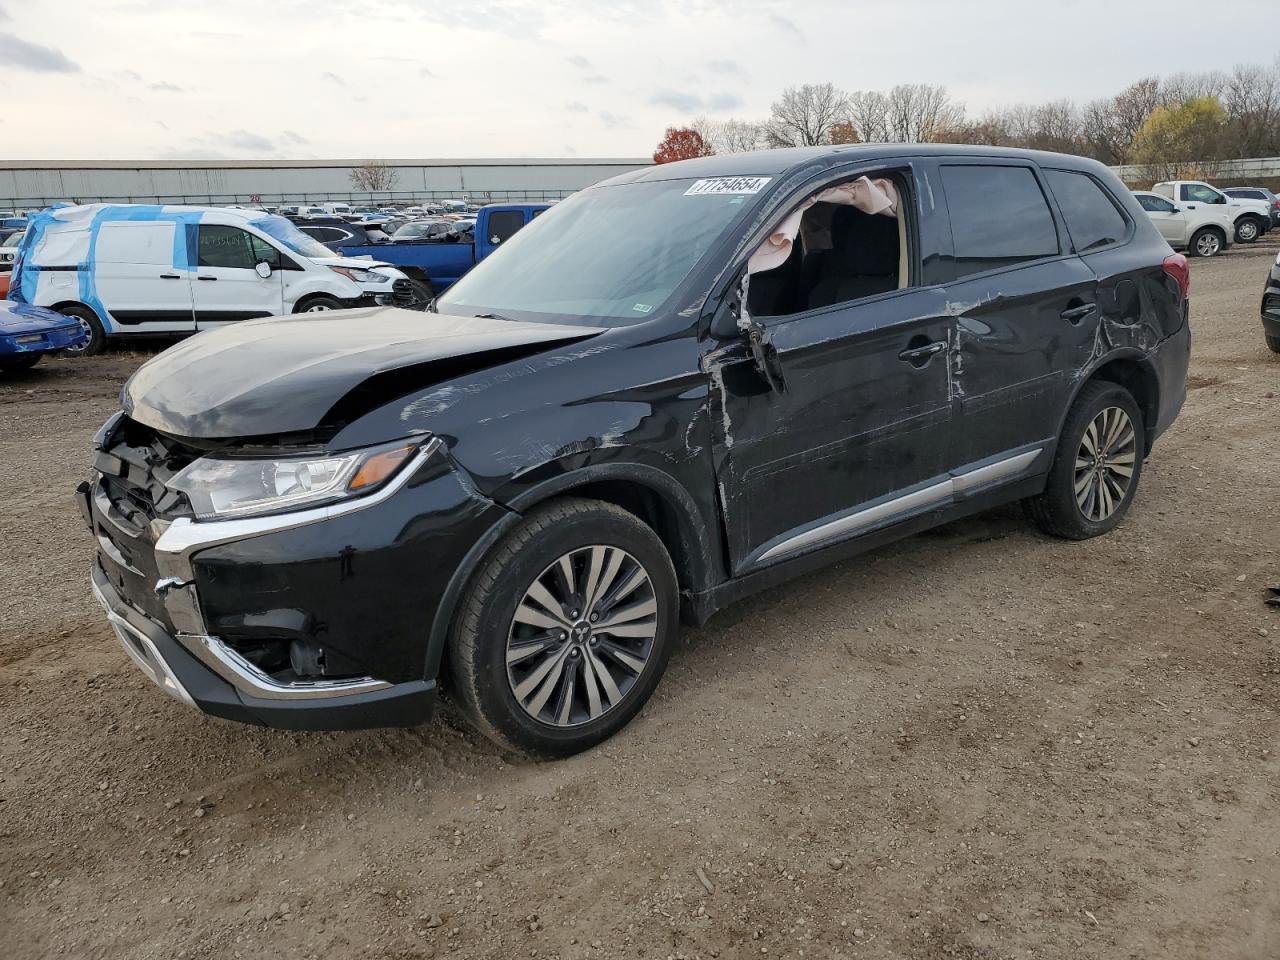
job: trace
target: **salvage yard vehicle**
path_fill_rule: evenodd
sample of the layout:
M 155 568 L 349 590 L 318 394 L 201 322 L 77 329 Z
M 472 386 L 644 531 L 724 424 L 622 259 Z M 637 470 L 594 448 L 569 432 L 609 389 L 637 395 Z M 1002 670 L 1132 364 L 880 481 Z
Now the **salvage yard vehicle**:
M 405 267 L 416 267 L 425 273 L 437 293 L 443 291 L 549 207 L 547 203 L 522 203 L 518 204 L 496 204 L 484 207 L 476 216 L 474 229 L 468 232 L 453 231 L 449 226 L 454 220 L 415 221 L 400 228 L 393 236 L 395 242 L 389 245 L 343 245 L 338 249 L 345 257 L 373 256 L 386 262 Z M 439 224 L 435 226 L 417 227 L 417 223 Z
M 1271 266 L 1268 278 L 1264 287 L 1261 311 L 1261 319 L 1265 344 L 1272 352 L 1280 354 L 1280 254 Z
M 298 729 L 417 724 L 430 715 L 442 676 L 475 726 L 499 743 L 540 755 L 569 754 L 599 742 L 627 724 L 653 692 L 676 642 L 680 615 L 697 624 L 736 599 L 909 534 L 1013 500 L 1048 534 L 1078 540 L 1112 531 L 1132 505 L 1146 456 L 1182 407 L 1189 354 L 1188 270 L 1112 172 L 1080 157 L 994 148 L 887 144 L 742 153 L 641 168 L 574 194 L 515 235 L 420 315 L 387 307 L 241 324 L 178 344 L 138 369 L 94 443 L 96 475 L 79 486 L 80 506 L 98 544 L 92 586 L 130 657 L 169 694 L 221 717 Z
M 63 351 L 77 349 L 87 339 L 87 335 L 77 321 L 50 310 L 0 299 L 0 374 L 29 369 L 44 357 Z
M 1206 205 L 1223 207 L 1230 210 L 1234 225 L 1234 238 L 1237 242 L 1250 243 L 1257 241 L 1271 228 L 1271 205 L 1263 200 L 1251 198 L 1233 198 L 1214 187 L 1201 181 L 1173 181 L 1157 183 L 1152 188 L 1152 192 L 1176 203 L 1179 207 L 1188 211 L 1195 211 Z
M 247 210 L 175 206 L 99 204 L 56 208 L 34 215 L 17 253 L 10 297 L 75 317 L 90 336 L 81 351 L 88 355 L 100 351 L 109 337 L 181 335 L 254 318 L 290 313 L 318 313 L 352 306 L 386 304 L 422 308 L 427 300 L 404 272 L 384 262 L 339 257 L 284 218 Z
M 1178 205 L 1158 194 L 1142 191 L 1134 191 L 1135 198 L 1164 238 L 1176 250 L 1185 250 L 1193 256 L 1204 257 L 1216 256 L 1230 249 L 1235 230 L 1233 212 L 1225 206 L 1208 204 Z
M 1267 204 L 1270 212 L 1270 221 L 1272 228 L 1280 226 L 1280 197 L 1278 197 L 1267 188 L 1259 186 L 1223 187 L 1222 192 L 1229 197 L 1239 199 L 1248 199 L 1261 200 Z

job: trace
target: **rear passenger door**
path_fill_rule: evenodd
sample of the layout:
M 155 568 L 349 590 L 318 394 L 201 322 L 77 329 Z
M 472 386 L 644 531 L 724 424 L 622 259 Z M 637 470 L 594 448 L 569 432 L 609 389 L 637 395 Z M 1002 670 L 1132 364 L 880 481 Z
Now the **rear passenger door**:
M 186 265 L 175 266 L 176 251 L 186 248 L 175 240 L 175 232 L 184 229 L 181 223 L 158 221 L 107 221 L 101 224 L 93 249 L 92 274 L 97 296 L 107 311 L 117 333 L 180 333 L 193 331 L 191 275 Z
M 205 329 L 227 323 L 283 313 L 283 299 L 279 252 L 264 240 L 237 226 L 201 223 L 199 227 L 196 281 L 192 287 L 197 328 Z M 271 275 L 265 278 L 259 275 L 256 268 L 259 262 L 266 262 L 271 268 Z
M 989 462 L 998 478 L 1007 467 L 1009 477 L 1048 468 L 1048 456 L 1036 453 L 1057 433 L 1062 410 L 1070 392 L 1072 372 L 1085 364 L 1092 352 L 1097 326 L 1095 276 L 1072 250 L 1069 236 L 1055 213 L 1041 174 L 1033 164 L 1019 160 L 943 161 L 939 168 L 950 222 L 953 248 L 951 279 L 946 286 L 949 309 L 957 319 L 951 386 L 955 424 L 955 468 Z

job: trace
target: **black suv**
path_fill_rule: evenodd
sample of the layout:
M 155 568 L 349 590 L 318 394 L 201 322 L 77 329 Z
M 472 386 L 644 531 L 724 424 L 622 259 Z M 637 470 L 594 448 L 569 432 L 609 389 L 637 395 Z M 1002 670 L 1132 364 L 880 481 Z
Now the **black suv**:
M 1030 518 L 1049 534 L 1080 540 L 1110 531 L 1130 508 L 1151 445 L 1181 410 L 1189 352 L 1187 260 L 1172 252 L 1124 186 L 1102 165 L 1075 157 L 989 148 L 878 145 L 755 152 L 647 167 L 579 192 L 536 219 L 420 314 L 385 307 L 251 321 L 196 336 L 145 363 L 123 390 L 123 408 L 96 436 L 96 475 L 79 489 L 84 513 L 99 545 L 92 585 L 128 653 L 166 691 L 217 716 L 298 729 L 418 724 L 430 715 L 441 677 L 479 728 L 497 741 L 539 754 L 568 754 L 604 739 L 632 718 L 655 689 L 676 641 L 680 615 L 697 624 L 733 600 L 872 547 L 1007 501 L 1025 500 Z

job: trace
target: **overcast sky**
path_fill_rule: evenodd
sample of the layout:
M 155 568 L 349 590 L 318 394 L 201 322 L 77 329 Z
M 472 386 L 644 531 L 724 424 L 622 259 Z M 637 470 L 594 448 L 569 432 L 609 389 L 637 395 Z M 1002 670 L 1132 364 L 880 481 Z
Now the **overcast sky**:
M 1229 68 L 1237 62 L 1265 60 L 1275 8 L 1271 3 L 1231 0 L 1209 4 L 1176 0 L 887 0 L 883 2 L 716 0 L 231 0 L 197 3 L 73 0 L 0 0 L 0 156 L 17 159 L 563 157 L 631 157 L 649 155 L 665 128 L 697 116 L 763 118 L 779 91 L 789 84 L 830 81 L 846 89 L 886 88 L 902 81 L 943 84 L 975 114 L 992 105 L 1070 97 L 1080 100 L 1106 95 L 1149 73 Z

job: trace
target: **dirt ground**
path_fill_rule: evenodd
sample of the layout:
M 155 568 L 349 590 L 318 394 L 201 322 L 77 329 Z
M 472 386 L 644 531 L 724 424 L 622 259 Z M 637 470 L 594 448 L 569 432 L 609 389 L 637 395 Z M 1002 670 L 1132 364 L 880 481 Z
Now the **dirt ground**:
M 7 958 L 341 958 L 520 957 L 1159 958 L 1280 958 L 1280 611 L 1263 605 L 1265 586 L 1280 581 L 1280 358 L 1265 351 L 1256 309 L 1275 243 L 1192 264 L 1193 388 L 1181 418 L 1156 447 L 1129 519 L 1111 536 L 1079 544 L 1042 538 L 1011 508 L 922 535 L 746 601 L 684 637 L 656 697 L 631 726 L 604 746 L 566 762 L 532 763 L 502 755 L 448 711 L 419 730 L 305 735 L 244 727 L 203 716 L 160 694 L 122 653 L 88 591 L 91 542 L 72 505 L 71 490 L 87 469 L 90 438 L 142 354 L 48 362 L 0 387 L 0 857 L 0 954 Z

